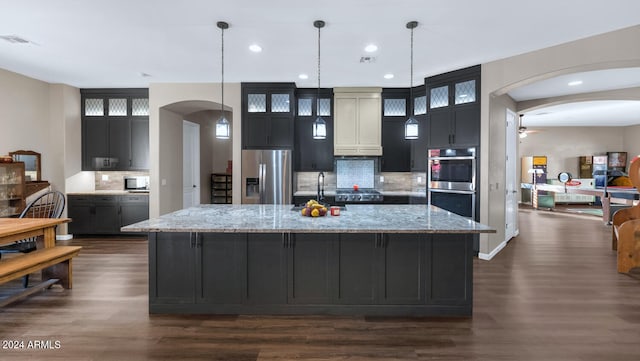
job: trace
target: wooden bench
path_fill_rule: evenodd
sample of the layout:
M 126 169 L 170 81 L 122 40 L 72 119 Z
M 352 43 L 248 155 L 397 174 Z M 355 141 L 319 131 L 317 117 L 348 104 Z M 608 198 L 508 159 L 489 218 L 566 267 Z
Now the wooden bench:
M 640 267 L 640 203 L 631 207 L 619 210 L 614 213 L 612 221 L 612 249 L 617 250 L 618 255 L 617 266 L 618 272 L 623 273 L 628 273 L 631 268 Z M 640 157 L 631 162 L 629 173 L 632 183 L 636 189 L 640 189 Z
M 4 260 L 0 261 L 0 284 L 21 277 L 37 271 L 42 270 L 42 283 L 27 289 L 0 302 L 0 307 L 25 297 L 39 290 L 50 286 L 55 283 L 60 283 L 64 289 L 68 289 L 72 288 L 72 258 L 78 255 L 82 247 L 78 246 L 58 246 L 41 249 Z

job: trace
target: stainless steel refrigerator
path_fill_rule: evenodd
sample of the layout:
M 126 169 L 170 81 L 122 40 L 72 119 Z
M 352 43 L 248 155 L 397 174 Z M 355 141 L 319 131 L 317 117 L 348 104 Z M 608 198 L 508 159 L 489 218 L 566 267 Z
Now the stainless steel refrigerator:
M 242 150 L 242 204 L 292 204 L 292 163 L 290 150 Z

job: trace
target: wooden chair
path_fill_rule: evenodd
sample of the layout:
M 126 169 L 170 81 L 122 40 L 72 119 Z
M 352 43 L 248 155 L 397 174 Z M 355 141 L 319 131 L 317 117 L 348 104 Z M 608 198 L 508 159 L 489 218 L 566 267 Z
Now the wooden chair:
M 24 209 L 18 218 L 60 218 L 63 212 L 65 205 L 65 195 L 58 191 L 52 191 L 43 194 L 34 200 Z M 0 246 L 0 256 L 5 253 L 28 253 L 37 250 L 37 237 L 32 237 L 27 239 L 19 240 L 7 245 Z M 23 277 L 23 287 L 27 288 L 29 280 L 28 274 Z
M 640 203 L 634 206 L 616 211 L 613 216 L 612 225 L 612 248 L 618 252 L 618 272 L 623 273 L 628 273 L 631 268 L 640 267 Z M 640 158 L 636 158 L 630 165 L 629 176 L 634 187 L 640 190 Z

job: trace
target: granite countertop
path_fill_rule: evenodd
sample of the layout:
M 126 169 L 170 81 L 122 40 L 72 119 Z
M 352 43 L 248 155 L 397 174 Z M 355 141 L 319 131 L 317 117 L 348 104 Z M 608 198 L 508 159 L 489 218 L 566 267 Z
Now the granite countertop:
M 123 227 L 122 232 L 200 232 L 287 233 L 439 233 L 496 233 L 492 228 L 433 206 L 419 205 L 348 205 L 339 216 L 307 217 L 302 216 L 299 211 L 292 211 L 292 205 L 200 205 Z
M 139 195 L 148 196 L 150 192 L 146 192 L 134 191 L 134 192 L 122 190 L 95 190 L 93 191 L 70 192 L 66 194 L 69 195 L 94 195 L 98 196 L 103 195 Z
M 379 191 L 384 196 L 403 196 L 422 197 L 426 197 L 426 190 L 420 192 L 406 191 Z M 307 196 L 315 198 L 317 195 L 317 191 L 296 191 L 292 196 Z M 335 196 L 335 191 L 324 191 L 325 196 Z

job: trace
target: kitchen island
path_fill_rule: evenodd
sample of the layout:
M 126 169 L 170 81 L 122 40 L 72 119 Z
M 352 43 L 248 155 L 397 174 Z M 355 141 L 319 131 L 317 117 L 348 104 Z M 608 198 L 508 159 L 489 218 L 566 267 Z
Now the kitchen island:
M 477 234 L 496 232 L 491 228 L 438 208 L 422 205 L 348 205 L 340 216 L 304 217 L 290 205 L 202 205 L 123 227 L 122 232 L 149 232 L 149 309 L 151 313 L 236 314 L 349 314 L 420 316 L 470 316 L 472 312 L 473 259 L 472 240 Z

